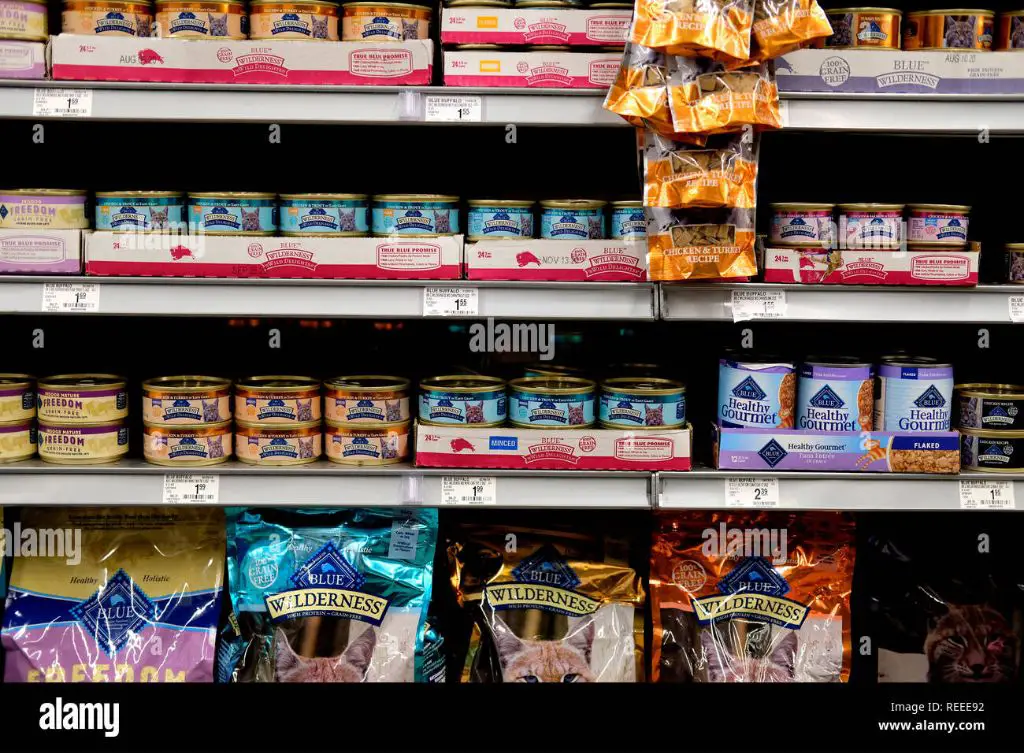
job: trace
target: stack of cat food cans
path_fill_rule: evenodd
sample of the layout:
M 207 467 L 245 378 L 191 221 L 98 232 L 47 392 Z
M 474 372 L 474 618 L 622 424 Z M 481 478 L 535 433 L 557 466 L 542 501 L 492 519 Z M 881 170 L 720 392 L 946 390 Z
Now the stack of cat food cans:
M 959 408 L 959 427 L 961 434 L 961 462 L 964 469 L 989 472 L 1020 472 L 1024 467 L 1024 386 L 1009 384 L 987 383 L 958 384 L 955 389 Z
M 406 459 L 409 454 L 410 416 L 409 379 L 383 375 L 356 375 L 332 378 L 325 382 L 324 411 L 326 422 L 325 448 L 328 459 L 334 462 L 347 465 L 383 465 L 397 463 Z
M 36 414 L 35 379 L 27 374 L 0 374 L 0 462 L 4 463 L 22 460 L 33 456 L 36 451 Z
M 39 380 L 37 387 L 38 431 L 38 451 L 41 459 L 50 463 L 84 465 L 114 462 L 126 455 L 129 447 L 127 422 L 128 414 L 127 384 L 125 378 L 111 374 L 63 374 Z M 22 382 L 16 389 L 27 390 Z M 22 402 L 27 392 L 22 392 Z
M 177 466 L 209 466 L 225 462 L 232 454 L 232 413 L 230 380 L 217 377 L 187 375 L 154 378 L 143 383 L 144 456 L 147 461 L 158 465 Z
M 235 432 L 236 455 L 240 461 L 251 464 L 268 465 L 299 465 L 313 462 L 322 456 L 323 438 L 320 381 L 311 377 L 274 375 L 245 377 L 235 384 L 234 402 L 236 423 Z

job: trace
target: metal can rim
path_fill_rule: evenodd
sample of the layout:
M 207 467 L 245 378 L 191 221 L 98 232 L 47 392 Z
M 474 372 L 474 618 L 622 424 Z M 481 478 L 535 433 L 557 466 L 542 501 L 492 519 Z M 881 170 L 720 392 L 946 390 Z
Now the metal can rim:
M 367 200 L 368 194 L 324 193 L 295 193 L 293 194 L 281 194 L 277 197 L 282 200 L 293 201 L 317 201 L 328 200 L 351 201 Z
M 496 199 L 491 200 L 487 199 L 466 200 L 469 207 L 486 207 L 490 206 L 503 207 L 524 207 L 531 208 L 537 203 L 532 200 Z
M 684 430 L 688 425 L 685 421 L 679 424 L 655 426 L 632 426 L 628 427 L 605 421 L 598 421 L 600 428 L 620 431 L 637 432 L 676 431 Z
M 494 422 L 478 423 L 470 424 L 455 422 L 436 422 L 421 418 L 417 418 L 417 423 L 421 425 L 452 428 L 452 427 L 467 426 L 474 428 L 490 429 L 504 427 L 506 423 L 505 419 Z
M 836 206 L 842 211 L 903 211 L 906 205 L 902 204 L 867 203 L 843 203 Z
M 954 386 L 954 390 L 962 397 L 968 397 L 1002 399 L 1020 400 L 1024 401 L 1024 386 L 1004 385 L 988 385 L 988 389 L 962 389 Z
M 36 378 L 32 375 L 19 373 L 0 373 L 0 388 L 33 387 L 37 382 Z
M 339 3 L 326 0 L 251 0 L 250 5 L 254 7 L 264 6 L 281 5 L 304 7 L 339 7 Z
M 371 197 L 371 201 L 396 202 L 429 203 L 456 203 L 460 200 L 458 196 L 438 194 L 376 194 Z
M 122 197 L 135 198 L 184 198 L 184 193 L 173 191 L 104 191 L 95 193 L 96 199 L 105 198 L 118 198 Z M 179 2 L 182 0 L 159 0 L 163 2 Z
M 573 199 L 563 200 L 548 199 L 539 201 L 543 208 L 572 209 L 601 209 L 607 205 L 607 201 L 584 199 Z
M 251 392 L 292 392 L 299 393 L 321 388 L 321 381 L 314 378 L 295 375 L 263 375 L 259 376 L 248 376 L 235 382 L 236 389 Z M 291 382 L 294 384 L 278 384 L 270 385 L 269 382 Z
M 641 378 L 637 377 L 614 377 L 602 381 L 600 385 L 602 392 L 630 392 L 648 395 L 662 395 L 685 394 L 686 390 L 685 384 L 679 381 L 660 377 Z M 651 386 L 645 388 L 643 384 Z M 666 385 L 661 387 L 652 385 Z
M 896 356 L 884 356 L 879 359 L 879 365 L 884 365 L 904 367 L 937 368 L 953 368 L 953 363 L 941 363 L 936 359 L 928 357 L 906 356 L 908 357 Z
M 273 193 L 257 192 L 189 192 L 187 195 L 189 199 L 245 199 L 262 200 L 269 199 L 273 200 L 277 198 L 277 194 Z
M 609 202 L 609 206 L 613 208 L 642 208 L 643 204 L 642 200 L 621 200 Z
M 193 392 L 205 389 L 219 391 L 226 389 L 230 390 L 232 384 L 231 380 L 225 378 L 199 375 L 176 375 L 174 376 L 156 377 L 143 381 L 141 386 L 144 391 L 159 391 L 172 393 L 179 392 Z M 182 384 L 176 386 L 175 383 L 185 382 L 189 380 L 196 382 L 188 385 Z
M 595 381 L 581 377 L 569 376 L 534 376 L 532 377 L 519 377 L 508 382 L 508 390 L 531 394 L 582 395 L 594 393 L 597 386 Z M 546 384 L 562 385 L 564 386 L 542 386 Z
M 114 374 L 98 373 L 71 373 L 54 375 L 38 381 L 37 388 L 41 390 L 75 390 L 83 392 L 96 392 L 109 389 L 127 388 L 127 380 L 123 377 Z M 105 383 L 88 383 L 106 379 Z
M 883 13 L 896 15 L 902 17 L 903 11 L 895 8 L 873 7 L 847 7 L 843 8 L 824 9 L 825 14 L 834 13 Z
M 965 214 L 969 214 L 972 207 L 968 205 L 940 204 L 907 204 L 905 208 L 909 211 L 918 211 L 927 210 L 953 212 Z
M 39 429 L 42 430 L 44 426 L 48 429 L 73 429 L 96 428 L 108 428 L 112 429 L 125 427 L 127 424 L 127 418 L 122 418 L 104 422 L 95 422 L 81 423 L 69 422 L 66 420 L 52 421 L 41 417 L 37 419 Z
M 991 439 L 1019 439 L 1024 438 L 1024 430 L 1008 430 L 986 429 L 979 429 L 971 427 L 960 427 L 959 432 L 980 438 Z
M 359 374 L 334 377 L 324 380 L 323 384 L 325 388 L 353 392 L 388 392 L 408 390 L 411 383 L 409 379 L 402 377 L 396 377 L 388 375 L 368 374 Z M 353 380 L 390 380 L 389 383 L 376 386 L 367 386 L 356 384 Z
M 430 6 L 413 3 L 395 2 L 389 2 L 385 1 L 379 2 L 374 2 L 371 0 L 358 0 L 355 2 L 347 2 L 341 4 L 343 8 L 357 7 L 387 7 L 410 8 L 425 10 L 429 13 L 432 13 L 432 7 Z
M 80 196 L 84 198 L 88 196 L 88 191 L 73 189 L 0 189 L 0 195 L 31 196 Z
M 908 18 L 917 16 L 956 15 L 968 15 L 985 17 L 990 16 L 995 17 L 995 11 L 983 9 L 973 9 L 954 8 L 950 9 L 936 9 L 909 11 L 907 13 Z M 942 48 L 946 50 L 952 48 Z
M 394 433 L 403 433 L 401 429 L 404 429 L 404 433 L 409 434 L 411 430 L 412 419 L 399 422 L 388 422 L 377 424 L 358 423 L 338 421 L 328 419 L 324 422 L 328 429 L 336 429 L 341 430 L 349 434 L 381 432 L 385 434 Z
M 507 389 L 507 382 L 499 377 L 479 375 L 441 375 L 422 379 L 418 385 L 420 390 L 427 391 L 439 391 L 472 394 L 500 391 Z M 448 382 L 464 382 L 467 381 L 475 381 L 480 382 L 479 386 L 472 387 L 468 386 L 462 386 L 455 384 L 449 385 Z
M 778 202 L 770 204 L 771 209 L 776 210 L 784 209 L 805 210 L 826 210 L 833 211 L 836 205 L 827 203 L 816 203 L 810 202 L 806 203 L 796 202 Z
M 233 421 L 231 418 L 223 421 L 206 423 L 192 424 L 167 424 L 143 421 L 144 434 L 153 431 L 169 433 L 182 432 L 186 434 L 194 432 L 225 433 L 231 433 Z M 218 432 L 217 430 L 227 430 Z

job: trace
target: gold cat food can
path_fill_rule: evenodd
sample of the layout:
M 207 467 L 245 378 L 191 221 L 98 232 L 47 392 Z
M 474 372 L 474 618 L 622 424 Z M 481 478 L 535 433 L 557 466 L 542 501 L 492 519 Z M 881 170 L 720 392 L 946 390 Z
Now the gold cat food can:
M 431 7 L 417 4 L 377 2 L 352 2 L 343 4 L 342 41 L 382 42 L 396 42 L 429 39 L 429 28 L 432 12 Z
M 209 466 L 225 462 L 232 455 L 232 421 L 226 420 L 218 423 L 194 426 L 144 424 L 144 456 L 147 462 L 167 466 Z
M 0 374 L 0 422 L 4 423 L 25 421 L 36 417 L 35 379 L 27 374 Z
M 237 420 L 235 434 L 235 452 L 238 460 L 249 464 L 278 466 L 307 464 L 316 461 L 322 454 L 322 430 L 320 420 L 292 424 L 287 426 L 277 423 L 249 423 Z
M 143 382 L 143 422 L 155 425 L 199 424 L 212 424 L 231 419 L 231 381 L 223 378 L 192 375 L 161 377 Z
M 994 49 L 1004 51 L 1013 51 L 1024 50 L 1024 10 L 1008 11 L 999 14 Z
M 325 382 L 324 407 L 324 416 L 327 421 L 339 423 L 381 425 L 410 421 L 409 380 L 397 377 L 379 375 L 338 376 Z
M 819 48 L 840 49 L 866 49 L 899 50 L 901 42 L 901 29 L 902 11 L 893 8 L 852 7 L 848 8 L 826 9 L 825 12 L 833 31 L 832 35 L 815 40 L 814 46 Z
M 153 20 L 152 5 L 148 2 L 113 0 L 64 0 L 62 16 L 62 33 L 67 34 L 92 35 L 104 35 L 130 37 L 147 37 L 151 35 L 151 28 Z
M 48 37 L 48 10 L 47 3 L 42 0 L 0 0 L 0 39 L 9 39 L 29 41 L 46 41 Z
M 128 412 L 126 381 L 121 377 L 110 374 L 67 374 L 49 377 L 39 381 L 37 388 L 37 407 L 39 420 L 60 424 L 88 424 L 93 425 L 126 419 Z
M 301 423 L 321 420 L 321 385 L 318 380 L 301 376 L 255 376 L 239 380 L 235 386 L 235 416 L 239 421 L 266 424 Z
M 86 211 L 87 192 L 76 190 L 46 189 L 0 189 L 0 229 L 37 229 L 42 230 L 85 229 L 89 227 Z
M 279 0 L 254 0 L 250 7 L 250 38 L 254 40 L 312 40 L 339 41 L 338 22 L 338 4 L 330 2 L 283 2 Z
M 410 422 L 388 423 L 375 426 L 353 425 L 327 421 L 326 426 L 325 449 L 327 458 L 333 462 L 346 465 L 367 466 L 386 465 L 400 462 L 408 458 Z
M 214 40 L 229 39 L 239 40 L 248 38 L 248 16 L 243 2 L 222 2 L 206 0 L 156 0 L 156 36 L 164 37 Z
M 38 427 L 38 450 L 40 458 L 47 462 L 62 464 L 100 464 L 114 462 L 127 455 L 129 445 L 128 436 L 128 429 L 124 420 L 120 420 L 98 423 L 83 423 L 51 422 L 40 420 Z
M 20 461 L 31 457 L 36 454 L 37 438 L 34 420 L 23 420 L 19 421 L 0 423 L 0 463 L 6 463 Z
M 993 45 L 994 31 L 994 12 L 990 10 L 968 9 L 946 9 L 938 10 L 917 11 L 908 13 L 903 33 L 903 50 L 944 50 L 948 49 L 991 50 Z

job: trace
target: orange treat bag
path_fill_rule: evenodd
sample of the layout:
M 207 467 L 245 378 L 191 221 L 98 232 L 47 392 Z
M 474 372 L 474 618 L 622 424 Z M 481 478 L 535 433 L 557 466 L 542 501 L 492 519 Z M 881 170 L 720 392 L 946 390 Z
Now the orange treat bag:
M 622 116 L 632 125 L 661 124 L 670 132 L 672 123 L 668 103 L 668 57 L 661 51 L 634 44 L 626 44 L 620 69 L 606 96 L 604 108 Z
M 688 146 L 651 132 L 645 134 L 644 175 L 644 206 L 669 208 L 698 207 L 730 207 L 755 208 L 756 201 L 757 158 L 753 130 L 748 127 L 742 133 L 710 137 L 706 146 L 700 147 Z
M 754 0 L 637 0 L 631 33 L 631 41 L 650 47 L 665 47 L 673 55 L 704 56 L 732 62 L 748 59 L 751 49 L 751 30 L 753 23 Z
M 753 276 L 757 271 L 755 251 L 754 210 L 736 208 L 702 209 L 684 209 L 647 208 L 649 278 L 654 281 L 678 281 L 696 279 L 724 279 Z
M 762 64 L 753 68 L 729 71 L 720 63 L 675 57 L 676 64 L 671 68 L 669 86 L 669 103 L 675 132 L 683 133 L 719 133 L 739 130 L 744 124 L 764 128 L 782 128 L 778 91 L 770 65 Z
M 849 679 L 851 656 L 851 621 L 850 600 L 855 556 L 854 527 L 851 518 L 839 512 L 687 511 L 660 514 L 653 541 L 650 580 L 653 626 L 652 678 L 657 682 L 835 682 Z
M 831 35 L 832 31 L 827 16 L 816 0 L 757 0 L 756 4 L 752 34 L 753 53 L 751 57 L 760 60 L 771 59 L 795 50 L 817 39 L 822 39 Z

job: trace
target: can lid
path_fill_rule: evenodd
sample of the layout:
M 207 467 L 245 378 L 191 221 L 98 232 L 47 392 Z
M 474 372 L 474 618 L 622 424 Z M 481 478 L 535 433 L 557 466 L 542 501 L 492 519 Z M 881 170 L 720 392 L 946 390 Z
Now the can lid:
M 837 355 L 839 356 L 811 356 L 805 359 L 802 365 L 807 366 L 850 367 L 871 367 L 873 364 L 851 356 Z
M 397 202 L 415 202 L 426 203 L 431 202 L 454 203 L 460 201 L 458 196 L 435 194 L 379 194 L 371 196 L 373 201 Z
M 230 432 L 233 422 L 230 418 L 223 421 L 209 423 L 189 424 L 165 424 L 143 421 L 144 428 L 147 432 L 156 431 L 172 434 L 176 433 L 184 435 L 195 434 L 202 436 L 213 434 L 226 431 Z
M 227 199 L 277 199 L 277 194 L 273 193 L 251 192 L 189 192 L 188 198 L 216 199 L 220 200 Z M 272 0 L 255 0 L 254 4 L 264 1 L 268 2 Z
M 845 211 L 902 211 L 905 205 L 899 204 L 868 203 L 844 203 L 838 205 L 839 209 Z
M 1024 438 L 1024 430 L 984 429 L 979 429 L 968 427 L 958 427 L 961 433 L 985 439 L 1013 439 Z
M 894 366 L 920 367 L 927 368 L 952 368 L 952 363 L 941 363 L 937 359 L 930 357 L 893 355 L 891 356 L 881 356 L 880 363 L 885 365 Z
M 418 386 L 422 390 L 437 390 L 451 392 L 479 393 L 506 389 L 506 382 L 502 379 L 497 377 L 477 375 L 443 375 L 423 379 Z
M 352 376 L 343 376 L 335 377 L 325 380 L 324 386 L 328 388 L 368 392 L 380 391 L 385 392 L 408 389 L 410 385 L 410 380 L 400 377 L 381 375 L 356 375 Z
M 417 4 L 387 1 L 383 2 L 360 1 L 354 2 L 343 3 L 341 7 L 368 7 L 383 8 L 392 7 L 421 9 L 430 12 L 431 8 L 428 6 Z
M 296 201 L 341 200 L 363 200 L 367 199 L 367 194 L 328 193 L 327 193 L 303 193 L 299 194 L 280 194 L 279 198 L 283 200 Z
M 27 374 L 15 373 L 0 373 L 0 387 L 30 387 L 35 381 L 35 377 Z
M 309 377 L 289 375 L 269 375 L 265 376 L 252 376 L 241 379 L 236 382 L 236 388 L 251 391 L 298 392 L 305 392 L 311 389 L 319 389 L 321 385 L 320 381 Z
M 937 15 L 967 15 L 990 16 L 995 16 L 994 10 L 976 9 L 972 9 L 952 8 L 954 9 L 922 10 L 908 11 L 907 16 Z
M 122 377 L 111 374 L 61 374 L 42 379 L 37 383 L 40 389 L 58 390 L 97 391 L 126 386 L 126 380 Z
M 811 203 L 789 202 L 780 202 L 776 203 L 771 203 L 770 208 L 778 210 L 824 210 L 832 211 L 836 205 L 825 203 Z
M 894 14 L 898 16 L 902 16 L 904 12 L 895 8 L 873 7 L 848 7 L 844 8 L 825 8 L 826 14 L 847 13 L 881 13 Z
M 532 200 L 493 199 L 475 199 L 466 201 L 468 205 L 474 207 L 478 206 L 515 207 L 528 207 L 532 208 L 536 202 Z
M 940 211 L 969 213 L 972 207 L 968 205 L 938 204 L 908 204 L 907 209 L 911 211 L 920 211 L 925 210 Z
M 88 192 L 84 190 L 46 189 L 0 189 L 0 194 L 6 195 L 29 196 L 41 195 L 42 196 L 79 196 L 83 197 L 87 196 Z
M 604 380 L 601 384 L 602 392 L 639 392 L 652 395 L 667 395 L 685 392 L 685 386 L 682 382 L 658 377 L 617 377 Z
M 338 7 L 339 3 L 319 0 L 253 0 L 250 4 L 254 6 L 275 5 L 288 5 L 291 10 L 291 6 L 319 6 Z
M 641 208 L 644 203 L 640 200 L 622 200 L 618 201 L 614 201 L 610 202 L 610 206 L 614 208 Z M 592 5 L 589 7 L 596 7 Z
M 557 200 L 550 199 L 540 201 L 542 207 L 548 208 L 571 209 L 601 209 L 608 203 L 600 200 L 580 199 Z
M 183 198 L 184 193 L 175 191 L 105 191 L 95 193 L 96 198 Z M 182 0 L 159 0 L 159 2 L 173 2 L 180 3 Z
M 231 380 L 218 377 L 195 375 L 177 375 L 173 376 L 158 377 L 147 380 L 142 383 L 142 389 L 147 390 L 157 390 L 167 392 L 190 392 L 199 389 L 209 389 L 218 390 L 231 388 Z
M 593 392 L 597 386 L 594 381 L 580 377 L 566 376 L 536 376 L 512 379 L 508 384 L 509 389 L 522 392 L 567 395 L 579 395 L 580 393 Z
M 961 394 L 959 395 L 970 397 L 1013 397 L 1024 400 L 1024 386 L 1005 384 L 989 384 L 978 383 L 972 384 L 955 385 L 954 389 Z

